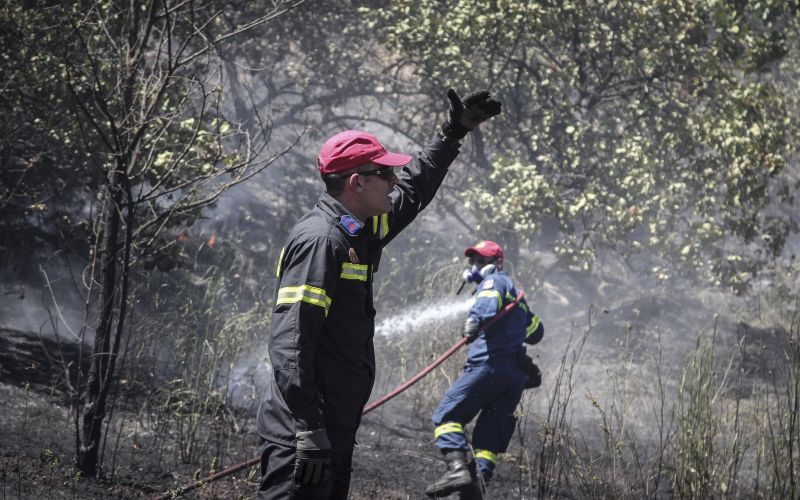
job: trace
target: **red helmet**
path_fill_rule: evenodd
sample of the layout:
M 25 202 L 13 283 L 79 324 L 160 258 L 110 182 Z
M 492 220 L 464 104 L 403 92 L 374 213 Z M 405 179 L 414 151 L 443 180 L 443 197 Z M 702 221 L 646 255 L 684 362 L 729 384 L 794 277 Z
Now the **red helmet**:
M 466 257 L 479 256 L 495 260 L 498 264 L 502 264 L 503 260 L 503 250 L 501 246 L 495 242 L 490 240 L 484 240 L 466 249 L 464 253 Z

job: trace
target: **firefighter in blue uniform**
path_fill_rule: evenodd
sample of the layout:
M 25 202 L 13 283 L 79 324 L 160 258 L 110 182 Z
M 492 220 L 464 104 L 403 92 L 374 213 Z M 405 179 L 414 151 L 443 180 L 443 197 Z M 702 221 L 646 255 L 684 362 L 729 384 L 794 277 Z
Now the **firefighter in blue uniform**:
M 514 413 L 525 388 L 538 386 L 541 382 L 541 373 L 526 352 L 525 344 L 536 344 L 543 338 L 544 328 L 539 318 L 531 312 L 524 298 L 504 316 L 487 328 L 482 327 L 517 297 L 517 291 L 510 277 L 503 270 L 503 250 L 496 242 L 486 240 L 466 249 L 465 253 L 471 266 L 464 274 L 465 281 L 478 283 L 475 301 L 465 322 L 464 335 L 470 339 L 468 358 L 462 374 L 448 389 L 432 417 L 436 444 L 442 453 L 447 467 L 445 473 L 425 490 L 428 496 L 440 498 L 458 492 L 461 498 L 481 498 L 480 484 L 485 485 L 492 477 L 499 453 L 505 452 L 512 436 L 516 420 Z M 466 457 L 470 447 L 465 434 L 465 426 L 478 415 L 472 435 L 474 462 L 469 464 Z
M 346 499 L 349 489 L 353 448 L 362 410 L 370 395 L 375 375 L 374 345 L 373 274 L 378 270 L 382 249 L 430 203 L 459 151 L 460 142 L 473 127 L 499 113 L 502 105 L 485 91 L 473 93 L 462 101 L 452 89 L 447 93 L 451 109 L 447 120 L 425 150 L 412 156 L 387 152 L 374 135 L 356 129 L 339 133 L 325 142 L 318 157 L 318 167 L 326 187 L 313 210 L 300 219 L 291 230 L 278 262 L 276 298 L 269 333 L 269 353 L 273 371 L 262 399 L 257 418 L 258 431 L 262 441 L 259 499 Z

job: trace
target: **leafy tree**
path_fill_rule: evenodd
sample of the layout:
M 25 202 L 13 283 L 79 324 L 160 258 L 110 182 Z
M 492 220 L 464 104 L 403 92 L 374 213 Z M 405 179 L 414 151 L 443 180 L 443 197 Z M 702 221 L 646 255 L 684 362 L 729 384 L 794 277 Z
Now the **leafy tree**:
M 3 161 L 9 165 L 2 177 L 2 209 L 11 211 L 15 225 L 28 226 L 26 218 L 34 210 L 50 215 L 81 213 L 72 204 L 82 205 L 88 262 L 83 277 L 86 320 L 75 336 L 81 343 L 90 329 L 94 334 L 88 378 L 78 369 L 72 382 L 76 392 L 76 449 L 78 466 L 84 474 L 97 475 L 103 422 L 131 300 L 131 272 L 138 267 L 160 266 L 178 240 L 170 228 L 191 223 L 203 208 L 216 202 L 227 189 L 252 177 L 284 154 L 292 146 L 292 140 L 281 150 L 270 150 L 268 124 L 246 130 L 225 116 L 222 100 L 225 75 L 218 48 L 231 39 L 279 17 L 297 3 L 275 2 L 260 6 L 257 16 L 240 17 L 238 12 L 219 2 L 166 3 L 152 2 L 55 3 L 32 9 L 24 2 L 11 2 L 4 5 L 4 33 L 11 44 L 2 51 L 4 83 L 14 90 L 4 105 L 11 117 L 2 147 Z M 48 206 L 50 193 L 62 193 L 54 209 Z M 34 181 L 44 179 L 44 188 L 37 188 Z
M 470 207 L 483 226 L 530 241 L 542 237 L 564 261 L 589 269 L 603 248 L 611 248 L 629 257 L 629 263 L 666 280 L 667 267 L 739 289 L 772 258 L 781 254 L 786 236 L 798 228 L 795 217 L 770 208 L 790 201 L 787 192 L 776 189 L 786 166 L 796 156 L 797 60 L 798 2 L 741 2 L 672 0 L 654 3 L 630 1 L 494 2 L 455 1 L 434 3 L 413 0 L 387 3 L 382 9 L 361 11 L 379 29 L 386 45 L 414 68 L 421 87 L 434 99 L 440 87 L 454 81 L 464 88 L 487 86 L 505 101 L 504 116 L 485 129 L 501 147 L 492 172 L 475 171 L 470 180 Z

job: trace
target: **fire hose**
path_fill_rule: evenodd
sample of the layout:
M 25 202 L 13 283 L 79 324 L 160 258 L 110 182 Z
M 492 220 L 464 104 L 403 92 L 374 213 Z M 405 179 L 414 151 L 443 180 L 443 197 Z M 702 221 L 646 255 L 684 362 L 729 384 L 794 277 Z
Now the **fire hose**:
M 429 365 L 385 396 L 364 407 L 361 415 L 365 415 L 392 399 L 409 388 L 432 371 L 464 345 L 470 341 L 470 337 L 464 337 L 457 342 Z M 260 457 L 256 457 L 200 479 L 171 491 L 159 497 L 158 500 L 165 500 L 177 497 L 194 490 L 204 485 L 260 463 Z M 519 291 L 515 300 L 509 303 L 480 329 L 485 330 L 506 314 L 518 304 L 524 296 L 524 291 Z

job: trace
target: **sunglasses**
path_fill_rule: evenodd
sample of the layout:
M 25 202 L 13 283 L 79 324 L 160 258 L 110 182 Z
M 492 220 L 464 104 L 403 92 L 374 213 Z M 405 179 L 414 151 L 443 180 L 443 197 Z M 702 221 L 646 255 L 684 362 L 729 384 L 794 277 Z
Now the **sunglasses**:
M 381 169 L 363 172 L 358 172 L 359 175 L 368 176 L 377 176 L 382 179 L 388 181 L 396 177 L 396 175 L 393 168 L 384 168 Z

